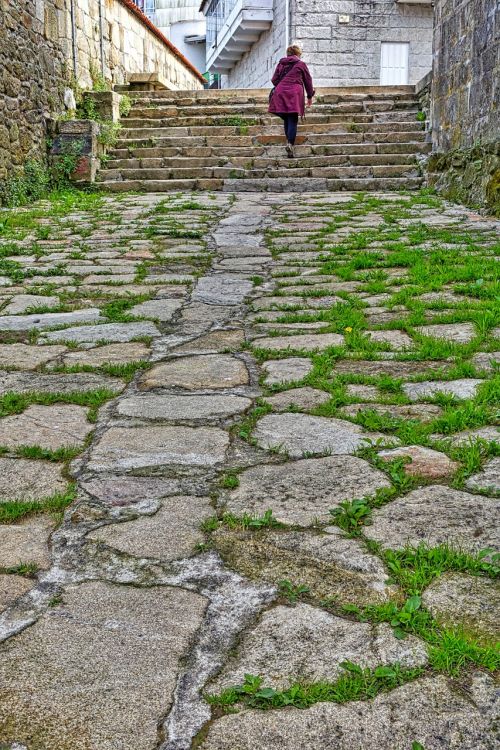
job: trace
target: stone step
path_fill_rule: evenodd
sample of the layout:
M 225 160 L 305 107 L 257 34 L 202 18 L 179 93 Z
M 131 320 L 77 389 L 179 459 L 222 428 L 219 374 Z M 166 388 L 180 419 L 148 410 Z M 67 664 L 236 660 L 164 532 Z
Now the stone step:
M 278 145 L 283 145 L 283 134 L 258 134 L 254 136 L 231 136 L 217 135 L 172 137 L 168 136 L 143 138 L 119 138 L 116 143 L 117 149 L 154 146 L 158 147 L 221 146 L 227 148 Z M 298 135 L 296 144 L 323 145 L 373 143 L 407 143 L 422 142 L 426 139 L 424 131 L 406 131 L 408 132 L 341 133 Z
M 125 137 L 160 137 L 164 135 L 209 135 L 214 133 L 228 135 L 254 135 L 262 132 L 271 133 L 283 133 L 283 124 L 275 116 L 261 119 L 258 124 L 246 125 L 231 125 L 208 118 L 204 121 L 199 117 L 200 124 L 186 123 L 186 117 L 175 120 L 164 119 L 158 120 L 149 120 L 144 118 L 122 121 L 121 134 Z M 423 125 L 415 119 L 404 122 L 394 121 L 389 123 L 385 122 L 358 122 L 332 121 L 328 118 L 309 118 L 305 124 L 299 123 L 299 133 L 301 129 L 309 133 L 350 132 L 377 132 L 412 131 L 423 129 Z
M 223 119 L 250 121 L 257 120 L 261 122 L 263 118 L 270 121 L 276 120 L 276 116 L 270 115 L 265 107 L 257 113 L 254 108 L 248 113 L 242 112 L 241 108 L 236 108 L 225 113 L 208 114 L 208 112 L 197 114 L 187 111 L 180 113 L 174 108 L 162 107 L 134 108 L 121 121 L 125 128 L 129 122 L 139 119 L 145 119 L 152 122 L 165 119 L 169 122 L 185 117 L 196 119 L 203 123 L 212 120 L 216 121 Z M 417 101 L 414 107 L 389 111 L 361 112 L 348 113 L 342 112 L 332 112 L 325 106 L 315 104 L 312 110 L 307 111 L 307 123 L 324 121 L 339 122 L 371 122 L 414 121 L 419 110 Z
M 116 180 L 155 180 L 224 179 L 262 179 L 267 177 L 274 179 L 293 177 L 301 178 L 306 177 L 320 177 L 338 179 L 381 177 L 419 177 L 418 165 L 372 165 L 301 167 L 296 166 L 258 169 L 229 166 L 219 167 L 198 167 L 192 166 L 179 168 L 167 167 L 157 169 L 153 168 L 121 169 L 106 169 L 101 172 L 98 179 L 107 181 Z
M 280 180 L 267 178 L 247 180 L 233 179 L 226 179 L 141 180 L 102 181 L 100 187 L 111 192 L 175 192 L 200 190 L 234 192 L 293 192 L 340 191 L 356 192 L 361 191 L 385 191 L 418 190 L 424 183 L 424 178 L 370 178 L 336 179 L 314 178 L 305 179 L 285 178 Z
M 114 148 L 108 152 L 111 159 L 148 158 L 161 158 L 184 157 L 201 158 L 213 156 L 230 158 L 281 157 L 283 153 L 283 141 L 279 145 L 238 147 L 210 146 L 185 146 L 180 147 L 172 146 L 167 147 L 151 146 L 130 146 L 126 148 Z M 430 152 L 432 144 L 425 142 L 420 143 L 392 144 L 358 143 L 352 144 L 308 145 L 296 145 L 296 156 L 302 158 L 308 156 L 324 156 L 374 154 L 424 154 Z
M 130 90 L 126 87 L 120 87 L 120 93 L 127 93 L 133 101 L 143 100 L 148 101 L 155 101 L 160 100 L 177 103 L 180 107 L 194 102 L 213 103 L 227 103 L 232 102 L 236 104 L 261 100 L 267 101 L 271 85 L 267 88 L 249 89 L 209 89 L 190 91 L 181 90 L 177 91 L 165 90 L 152 91 Z M 385 100 L 396 97 L 400 100 L 415 99 L 415 86 L 407 85 L 405 86 L 361 86 L 339 87 L 317 87 L 316 92 L 316 100 L 324 102 L 379 100 Z
M 284 157 L 282 152 L 279 157 L 272 158 L 259 156 L 252 158 L 236 156 L 232 157 L 228 156 L 180 157 L 173 156 L 145 158 L 125 158 L 111 159 L 103 170 L 147 169 L 155 169 L 193 167 L 219 167 L 229 165 L 236 168 L 253 168 L 257 169 L 276 168 L 294 168 L 333 166 L 358 165 L 375 165 L 412 164 L 417 162 L 414 154 L 347 154 L 330 156 L 306 156 L 292 160 Z
M 143 117 L 154 119 L 165 117 L 174 118 L 221 118 L 251 120 L 269 115 L 267 102 L 262 104 L 214 106 L 201 107 L 197 106 L 190 107 L 160 106 L 152 106 L 148 107 L 143 103 L 133 106 L 125 119 Z M 358 102 L 335 104 L 323 104 L 315 102 L 313 106 L 307 113 L 308 118 L 316 115 L 343 116 L 359 116 L 372 117 L 378 114 L 399 114 L 404 115 L 408 112 L 419 112 L 418 100 L 409 100 L 404 102 L 386 102 L 377 104 L 373 102 L 363 103 Z

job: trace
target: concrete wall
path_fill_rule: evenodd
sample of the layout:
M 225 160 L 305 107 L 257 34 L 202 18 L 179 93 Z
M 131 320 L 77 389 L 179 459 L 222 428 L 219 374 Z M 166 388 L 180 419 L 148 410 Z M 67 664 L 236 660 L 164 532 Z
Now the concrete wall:
M 173 24 L 167 29 L 161 29 L 165 35 L 194 66 L 203 73 L 206 67 L 206 43 L 188 44 L 184 41 L 185 37 L 191 35 L 204 36 L 206 31 L 206 23 L 204 18 L 201 20 L 196 20 L 180 21 Z
M 410 42 L 409 63 L 410 83 L 416 83 L 431 69 L 433 12 L 431 5 L 397 3 L 393 0 L 290 0 L 290 42 L 298 41 L 304 49 L 304 59 L 309 65 L 316 86 L 378 85 L 380 77 L 380 58 L 381 42 Z M 267 87 L 276 62 L 285 52 L 285 0 L 275 0 L 273 25 L 270 30 L 262 34 L 259 40 L 223 80 L 224 87 Z M 339 23 L 339 15 L 349 15 L 349 23 Z
M 64 110 L 64 91 L 75 82 L 73 63 L 72 30 L 69 0 L 0 0 L 0 181 L 4 180 L 29 158 L 42 155 L 45 151 L 46 121 L 48 117 L 57 118 Z M 162 41 L 152 31 L 126 4 L 127 0 L 74 0 L 76 25 L 77 59 L 76 79 L 82 88 L 92 88 L 92 70 L 101 74 L 101 64 L 99 8 L 103 11 L 104 49 L 104 76 L 109 82 L 118 83 L 125 81 L 129 73 L 158 71 L 178 89 L 200 89 L 204 85 L 194 71 Z
M 223 76 L 222 82 L 223 88 L 272 88 L 270 80 L 278 61 L 286 53 L 285 26 L 285 0 L 274 0 L 274 20 L 270 29 L 262 33 L 259 39 L 230 72 L 228 76 Z
M 500 93 L 500 2 L 496 0 L 436 0 L 435 7 L 434 55 L 432 97 L 433 142 L 437 149 L 442 150 L 471 146 L 478 141 L 493 141 L 500 137 L 499 101 Z

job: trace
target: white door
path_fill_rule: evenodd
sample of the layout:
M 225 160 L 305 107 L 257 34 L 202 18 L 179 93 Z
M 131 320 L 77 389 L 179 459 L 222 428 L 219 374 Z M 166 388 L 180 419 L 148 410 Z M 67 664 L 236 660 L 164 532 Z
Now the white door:
M 380 85 L 407 85 L 409 81 L 409 43 L 381 43 L 381 62 Z

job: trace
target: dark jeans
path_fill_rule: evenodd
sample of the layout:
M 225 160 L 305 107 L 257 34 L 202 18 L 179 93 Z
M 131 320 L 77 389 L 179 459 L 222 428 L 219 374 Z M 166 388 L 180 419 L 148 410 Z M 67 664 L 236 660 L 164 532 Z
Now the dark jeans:
M 277 115 L 282 119 L 284 123 L 284 131 L 288 142 L 294 145 L 296 137 L 299 117 L 298 113 L 284 113 Z

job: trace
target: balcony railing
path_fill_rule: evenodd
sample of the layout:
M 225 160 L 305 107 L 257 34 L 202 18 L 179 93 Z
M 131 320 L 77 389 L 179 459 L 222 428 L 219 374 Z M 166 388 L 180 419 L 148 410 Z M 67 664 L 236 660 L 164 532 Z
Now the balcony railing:
M 206 15 L 206 21 L 207 25 L 206 36 L 207 47 L 217 46 L 217 39 L 227 19 L 239 0 L 213 0 L 208 8 Z
M 232 68 L 243 55 L 258 39 L 262 32 L 271 26 L 273 18 L 273 0 L 213 0 L 205 3 L 202 10 L 206 17 L 207 26 L 206 35 L 207 59 L 207 70 L 214 72 L 226 72 Z

